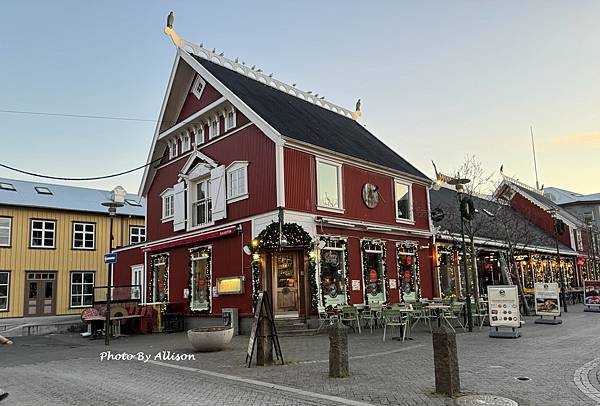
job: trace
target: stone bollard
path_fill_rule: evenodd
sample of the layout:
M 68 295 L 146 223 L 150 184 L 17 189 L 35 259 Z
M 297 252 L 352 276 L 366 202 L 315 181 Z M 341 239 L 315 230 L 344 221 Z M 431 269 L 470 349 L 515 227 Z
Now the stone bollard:
M 271 333 L 272 335 L 272 329 L 271 322 L 267 317 L 263 318 L 261 324 L 261 328 L 257 332 L 258 338 L 257 336 L 256 349 L 257 353 L 256 364 L 259 366 L 265 366 L 273 364 L 273 347 Z
M 443 394 L 452 397 L 458 395 L 460 391 L 460 386 L 459 369 L 457 353 L 456 338 L 455 332 L 447 328 L 446 324 L 442 324 L 441 326 L 434 329 L 432 334 L 435 372 L 435 379 L 436 393 Z
M 350 376 L 349 370 L 347 333 L 348 327 L 340 322 L 338 322 L 329 327 L 329 339 L 330 343 L 329 360 L 329 376 L 333 378 L 342 378 Z

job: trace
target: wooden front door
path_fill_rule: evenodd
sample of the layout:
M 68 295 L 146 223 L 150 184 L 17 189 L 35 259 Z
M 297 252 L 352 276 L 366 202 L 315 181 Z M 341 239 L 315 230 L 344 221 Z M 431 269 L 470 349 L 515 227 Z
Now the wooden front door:
M 56 306 L 56 273 L 52 272 L 29 272 L 26 274 L 25 289 L 25 307 L 24 312 L 26 316 L 33 316 L 54 315 Z
M 299 266 L 297 252 L 289 251 L 291 252 L 278 252 L 273 254 L 272 266 L 273 302 L 274 312 L 276 316 L 281 316 L 298 317 L 300 308 L 299 273 Z

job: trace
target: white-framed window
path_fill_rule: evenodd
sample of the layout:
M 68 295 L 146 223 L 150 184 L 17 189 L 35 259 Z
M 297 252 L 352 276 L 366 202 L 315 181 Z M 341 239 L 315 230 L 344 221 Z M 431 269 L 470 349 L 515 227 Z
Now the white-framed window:
M 10 274 L 9 272 L 0 272 L 0 311 L 8 311 L 9 296 Z
M 227 175 L 227 200 L 236 199 L 247 197 L 248 191 L 247 170 L 248 162 L 235 162 L 230 165 L 229 166 L 226 171 Z
M 70 306 L 71 308 L 86 307 L 91 307 L 93 303 L 93 292 L 95 273 L 91 271 L 73 271 L 71 274 Z
M 178 144 L 176 139 L 173 139 L 169 141 L 169 157 L 172 158 L 173 158 L 177 157 L 178 153 Z
M 205 87 L 206 83 L 200 76 L 197 76 L 192 86 L 192 92 L 199 100 Z
M 181 138 L 181 147 L 182 153 L 189 151 L 191 147 L 190 142 L 190 137 L 189 133 L 185 132 L 187 133 L 182 134 L 180 140 Z
M 203 311 L 210 310 L 211 298 L 211 282 L 210 263 L 211 261 L 210 256 L 211 248 L 207 247 L 191 253 L 190 258 L 192 266 L 190 276 L 192 289 L 190 293 L 190 309 L 194 311 Z
M 195 143 L 196 145 L 200 145 L 204 143 L 204 125 L 202 125 L 195 129 Z
M 236 114 L 235 109 L 230 109 L 232 110 L 227 111 L 225 117 L 225 131 L 227 131 L 235 127 L 236 125 Z
M 164 191 L 161 195 L 162 201 L 162 220 L 172 219 L 174 215 L 174 198 L 173 189 L 169 188 Z
M 144 266 L 145 265 L 141 264 L 131 266 L 131 275 L 132 295 L 132 299 L 142 299 L 143 283 L 143 276 Z
M 11 244 L 11 235 L 12 217 L 0 217 L 0 247 L 9 247 Z
M 36 248 L 55 248 L 56 228 L 56 221 L 52 220 L 31 220 L 31 237 L 30 246 Z
M 319 208 L 326 209 L 343 210 L 341 164 L 325 161 L 317 158 L 316 164 L 317 166 L 317 196 L 318 200 L 317 204 Z
M 96 225 L 94 223 L 74 222 L 73 225 L 73 234 L 72 249 L 78 249 L 91 250 L 95 249 L 95 229 Z
M 579 251 L 583 251 L 584 249 L 583 240 L 581 230 L 577 229 L 576 232 L 577 250 Z
M 210 122 L 209 137 L 211 139 L 219 135 L 219 116 L 217 115 L 212 118 Z
M 396 180 L 394 181 L 395 195 L 395 201 L 396 219 L 400 221 L 413 221 L 412 198 L 412 185 L 405 183 Z
M 139 226 L 130 226 L 130 244 L 133 244 L 142 243 L 146 241 L 146 236 L 145 227 Z
M 208 224 L 212 222 L 212 213 L 211 182 L 209 178 L 204 178 L 190 184 L 190 193 L 192 205 L 192 226 L 194 227 Z

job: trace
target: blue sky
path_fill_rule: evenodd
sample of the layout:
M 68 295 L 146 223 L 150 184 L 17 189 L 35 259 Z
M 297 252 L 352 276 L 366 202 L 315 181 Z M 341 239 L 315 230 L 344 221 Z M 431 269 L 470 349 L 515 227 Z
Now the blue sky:
M 529 126 L 534 125 L 541 183 L 587 193 L 600 191 L 595 172 L 600 170 L 597 157 L 600 150 L 600 57 L 597 41 L 600 36 L 600 2 L 582 0 L 575 2 L 541 1 L 518 2 L 432 1 L 417 2 L 301 1 L 212 2 L 206 1 L 139 2 L 26 1 L 3 3 L 3 22 L 0 26 L 0 109 L 157 119 L 175 53 L 173 45 L 163 33 L 167 13 L 175 10 L 175 30 L 183 37 L 260 67 L 279 79 L 319 93 L 335 103 L 352 108 L 358 96 L 362 99 L 363 125 L 423 171 L 431 175 L 431 159 L 446 173 L 458 167 L 467 153 L 476 155 L 491 173 L 504 163 L 506 173 L 534 185 Z M 145 163 L 155 125 L 151 123 L 49 117 L 0 113 L 0 162 L 34 171 L 61 176 L 92 176 L 121 171 Z M 110 188 L 119 183 L 129 191 L 137 191 L 142 171 L 121 178 L 80 184 L 84 186 Z M 0 177 L 31 178 L 0 169 Z

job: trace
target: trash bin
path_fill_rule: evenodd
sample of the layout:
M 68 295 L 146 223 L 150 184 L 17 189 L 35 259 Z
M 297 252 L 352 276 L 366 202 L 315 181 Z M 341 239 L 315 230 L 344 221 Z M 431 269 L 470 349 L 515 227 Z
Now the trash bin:
M 222 311 L 223 324 L 227 326 L 232 326 L 234 331 L 233 332 L 234 335 L 239 335 L 239 308 L 223 308 Z

